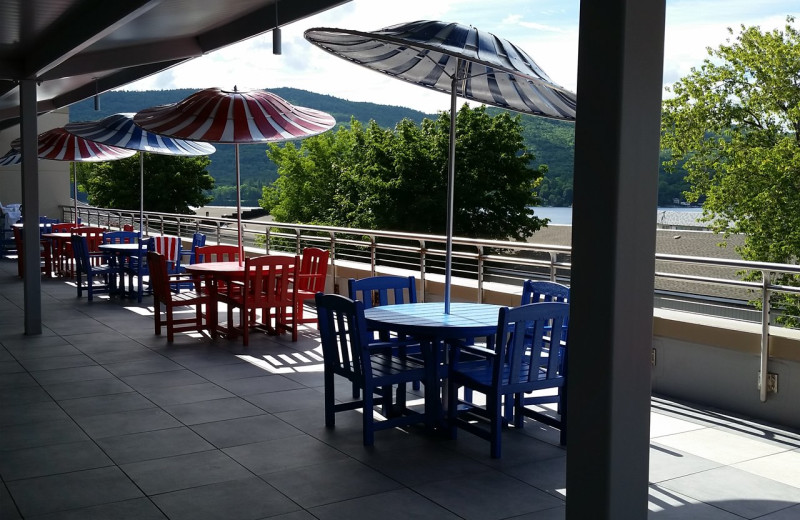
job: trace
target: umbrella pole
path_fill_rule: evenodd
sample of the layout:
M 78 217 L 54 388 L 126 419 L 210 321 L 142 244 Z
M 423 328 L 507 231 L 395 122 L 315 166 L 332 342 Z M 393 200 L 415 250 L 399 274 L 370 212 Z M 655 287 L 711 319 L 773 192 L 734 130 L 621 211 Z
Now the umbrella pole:
M 139 231 L 140 239 L 143 235 L 143 205 L 144 189 L 143 185 L 144 177 L 144 152 L 140 150 L 139 152 L 140 158 L 140 203 L 139 220 L 140 218 L 139 227 Z
M 243 265 L 244 253 L 243 249 L 242 234 L 241 211 L 240 181 L 239 145 L 238 142 L 235 145 L 236 181 L 237 187 L 236 194 L 237 192 L 237 231 L 239 255 L 239 266 Z
M 445 283 L 444 294 L 444 310 L 445 314 L 450 314 L 452 259 L 453 220 L 454 204 L 455 157 L 456 130 L 456 114 L 458 73 L 461 66 L 461 60 L 459 59 L 456 64 L 456 69 L 452 79 L 451 88 L 450 125 L 448 165 L 447 200 L 446 243 Z
M 78 225 L 78 219 L 77 198 L 77 190 L 78 192 L 77 185 L 78 180 L 77 177 L 77 167 L 75 162 L 72 162 L 73 178 L 73 189 L 74 211 L 74 223 Z

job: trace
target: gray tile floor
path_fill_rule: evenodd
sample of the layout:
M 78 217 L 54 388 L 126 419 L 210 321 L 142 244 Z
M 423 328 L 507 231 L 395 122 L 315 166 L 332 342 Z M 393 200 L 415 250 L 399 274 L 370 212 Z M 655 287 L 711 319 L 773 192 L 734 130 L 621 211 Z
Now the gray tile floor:
M 359 412 L 338 413 L 335 430 L 323 426 L 321 358 L 318 337 L 313 329 L 302 330 L 299 342 L 256 335 L 246 351 L 236 342 L 181 333 L 172 346 L 154 333 L 149 298 L 144 305 L 102 297 L 90 304 L 61 279 L 42 281 L 44 333 L 40 336 L 23 336 L 22 287 L 13 262 L 2 260 L 0 270 L 0 518 L 77 519 L 354 519 L 358 518 L 507 519 L 547 520 L 564 518 L 566 452 L 557 445 L 557 433 L 536 423 L 504 433 L 502 460 L 489 459 L 487 442 L 462 432 L 456 441 L 430 437 L 415 429 L 378 432 L 374 449 L 361 446 Z M 657 519 L 685 518 L 719 520 L 747 519 L 784 520 L 800 518 L 800 435 L 693 406 L 656 398 L 652 399 L 650 517 Z

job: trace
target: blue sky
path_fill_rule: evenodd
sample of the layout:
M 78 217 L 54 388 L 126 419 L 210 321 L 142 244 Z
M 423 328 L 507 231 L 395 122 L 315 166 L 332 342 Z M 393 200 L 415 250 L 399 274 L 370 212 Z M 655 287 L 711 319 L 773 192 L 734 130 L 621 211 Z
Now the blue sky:
M 219 87 L 229 89 L 236 85 L 241 89 L 289 87 L 300 88 L 352 100 L 406 106 L 432 113 L 449 108 L 447 96 L 408 84 L 346 62 L 310 45 L 301 34 L 310 27 L 336 27 L 369 31 L 404 22 L 426 19 L 467 24 L 509 40 L 528 52 L 553 81 L 573 91 L 576 87 L 579 10 L 579 0 L 404 0 L 396 3 L 379 0 L 354 0 L 342 6 L 284 27 L 282 31 L 283 51 L 281 56 L 272 55 L 272 34 L 268 33 L 215 52 L 125 87 L 130 90 Z M 664 76 L 664 85 L 670 85 L 707 57 L 706 48 L 720 46 L 728 37 L 727 27 L 759 25 L 764 30 L 784 27 L 787 14 L 800 15 L 800 5 L 796 0 L 667 0 Z

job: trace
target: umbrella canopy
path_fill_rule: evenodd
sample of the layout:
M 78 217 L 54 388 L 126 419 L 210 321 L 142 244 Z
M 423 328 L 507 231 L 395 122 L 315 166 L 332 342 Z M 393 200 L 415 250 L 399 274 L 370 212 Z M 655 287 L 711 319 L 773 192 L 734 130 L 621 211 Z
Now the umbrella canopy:
M 58 127 L 39 134 L 38 139 L 38 158 L 43 159 L 76 162 L 98 162 L 122 159 L 135 155 L 135 151 L 106 145 L 92 141 L 70 134 L 63 128 Z M 75 178 L 73 188 L 75 219 L 77 223 L 77 178 Z M 11 142 L 11 147 L 18 150 L 22 140 L 18 138 Z
M 491 105 L 530 114 L 559 119 L 575 120 L 576 95 L 554 83 L 526 52 L 510 42 L 491 33 L 460 24 L 435 21 L 416 21 L 396 25 L 372 32 L 365 32 L 332 28 L 311 28 L 303 34 L 308 41 L 337 56 L 410 83 L 449 94 L 452 90 L 452 80 L 458 67 L 462 80 L 456 87 L 459 96 Z
M 539 116 L 564 120 L 575 120 L 576 95 L 554 83 L 526 52 L 508 41 L 470 26 L 436 21 L 416 21 L 369 32 L 332 28 L 312 28 L 304 32 L 305 39 L 330 53 L 355 63 L 413 84 L 451 94 L 448 178 L 444 312 L 449 313 L 450 307 L 455 159 L 456 96 L 503 108 Z
M 240 191 L 239 144 L 274 142 L 299 139 L 319 134 L 332 128 L 335 124 L 335 119 L 327 113 L 308 108 L 294 106 L 278 96 L 264 90 L 240 91 L 227 91 L 217 88 L 211 88 L 194 93 L 178 103 L 149 108 L 136 113 L 133 121 L 147 131 L 176 138 L 197 141 L 235 144 L 237 195 L 237 225 L 240 263 L 243 258 Z
M 8 166 L 15 165 L 21 163 L 21 153 L 16 149 L 11 148 L 4 156 L 0 157 L 0 166 Z
M 98 121 L 77 123 L 71 123 L 65 126 L 65 130 L 74 135 L 96 142 L 126 149 L 167 155 L 184 156 L 210 155 L 216 151 L 215 147 L 211 144 L 177 139 L 149 132 L 134 124 L 134 113 L 118 113 Z M 140 213 L 139 232 L 142 233 L 144 190 L 143 186 L 144 178 L 144 155 L 140 153 Z

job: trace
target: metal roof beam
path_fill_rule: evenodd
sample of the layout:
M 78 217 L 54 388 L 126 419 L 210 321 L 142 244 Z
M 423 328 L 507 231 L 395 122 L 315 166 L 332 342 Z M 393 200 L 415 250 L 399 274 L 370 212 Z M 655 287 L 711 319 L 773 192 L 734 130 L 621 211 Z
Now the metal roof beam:
M 163 0 L 131 0 L 110 2 L 103 0 L 80 3 L 77 8 L 69 11 L 40 36 L 37 43 L 25 59 L 22 73 L 25 78 L 37 78 L 66 61 L 94 43 L 159 4 Z
M 72 58 L 42 75 L 40 79 L 47 80 L 86 74 L 90 74 L 94 72 L 112 70 L 129 67 L 136 67 L 148 64 L 168 62 L 178 59 L 183 60 L 200 56 L 204 53 L 195 37 L 188 37 L 180 40 L 170 40 L 168 44 L 161 42 L 156 42 L 133 46 L 128 46 L 122 49 L 107 50 L 81 54 Z

